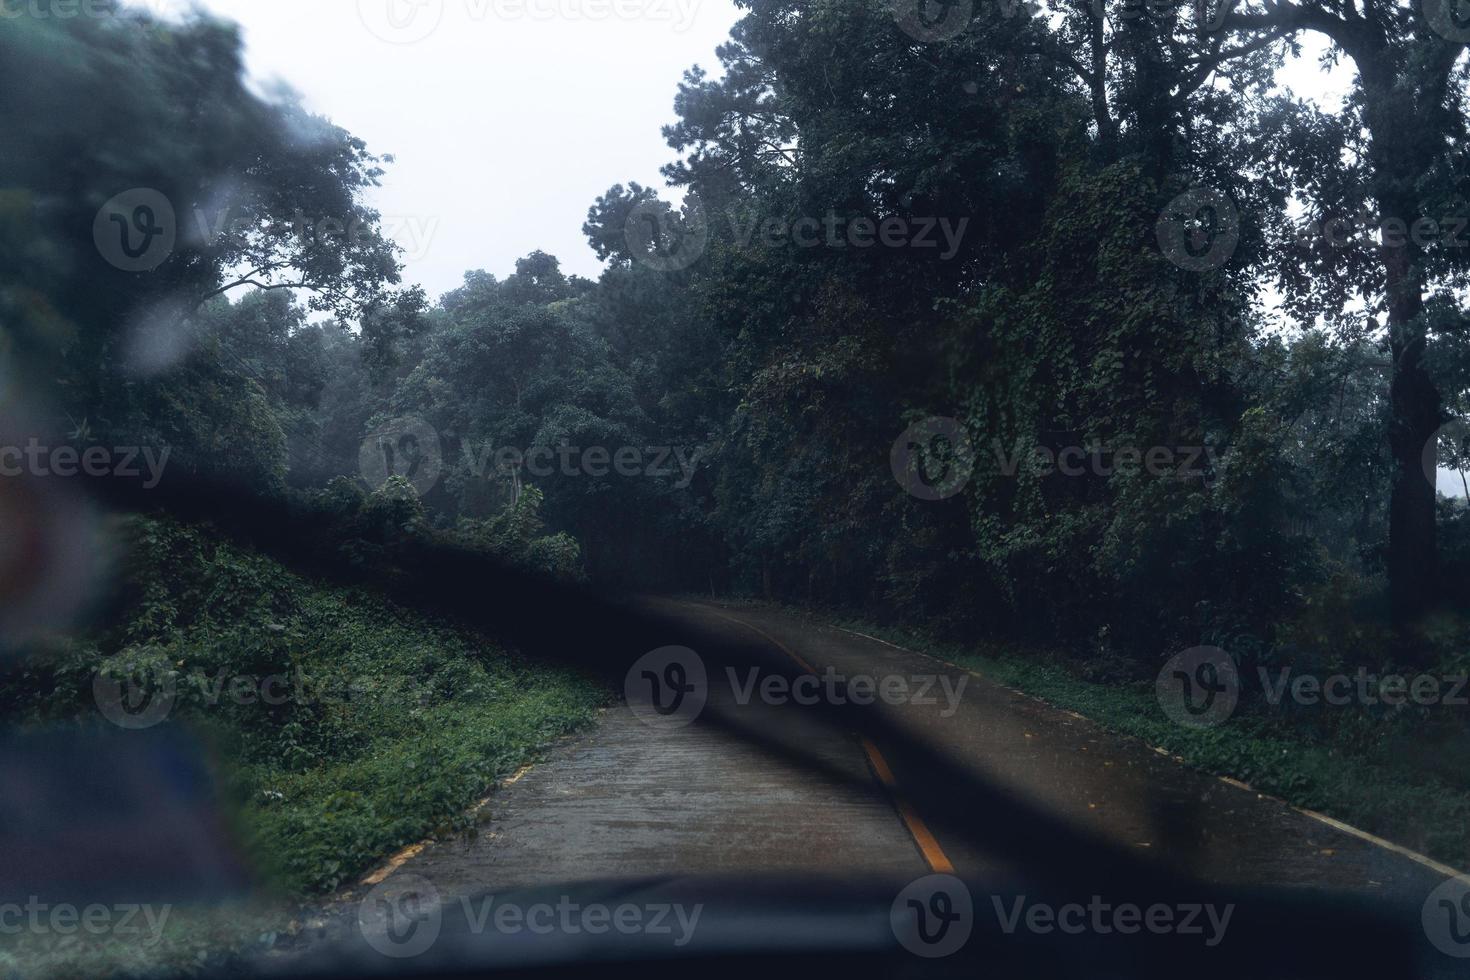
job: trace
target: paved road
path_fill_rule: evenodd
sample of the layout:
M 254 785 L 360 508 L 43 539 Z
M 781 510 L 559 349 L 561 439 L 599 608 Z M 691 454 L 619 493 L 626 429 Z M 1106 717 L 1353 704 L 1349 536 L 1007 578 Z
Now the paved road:
M 1241 885 L 1302 885 L 1422 898 L 1445 877 L 1420 864 L 1317 821 L 1280 802 L 1184 766 L 1136 740 L 1112 734 L 1088 720 L 912 652 L 775 610 L 723 610 L 791 649 L 819 670 L 831 667 L 840 674 L 913 677 L 937 672 L 953 684 L 968 680 L 956 710 L 948 718 L 940 690 L 940 705 L 875 704 L 873 708 L 932 746 L 947 746 L 950 759 L 1017 797 L 1080 828 L 1096 832 L 1158 864 L 1208 881 Z M 980 847 L 946 841 L 939 833 L 948 855 L 963 875 L 1021 871 Z M 898 755 L 885 746 L 900 786 L 921 795 L 931 759 Z M 687 615 L 710 616 L 713 612 L 700 609 Z
M 665 874 L 709 874 L 751 872 L 923 874 L 927 864 L 883 787 L 872 775 L 858 735 L 831 728 L 811 713 L 753 699 L 742 706 L 722 667 L 733 660 L 781 677 L 799 674 L 787 656 L 759 635 L 723 618 L 725 610 L 660 602 L 659 609 L 677 626 L 668 641 L 707 651 L 717 646 L 728 655 L 718 659 L 703 655 L 710 678 L 708 703 L 696 723 L 680 728 L 649 726 L 624 703 L 607 711 L 593 731 L 567 741 L 488 802 L 489 830 L 474 838 L 434 844 L 409 862 L 409 868 L 449 894 L 581 880 Z M 813 779 L 808 771 L 775 762 L 766 751 L 708 723 L 715 719 L 801 749 L 845 776 L 844 782 Z
M 1007 846 L 1006 826 L 985 816 L 1012 804 L 1112 845 L 1155 866 L 1224 885 L 1325 887 L 1385 899 L 1414 917 L 1445 874 L 1248 790 L 1190 769 L 1133 740 L 1113 735 L 1078 717 L 915 653 L 770 608 L 654 600 L 648 604 L 669 626 L 668 642 L 696 650 L 708 673 L 708 705 L 689 727 L 650 725 L 624 704 L 608 710 L 593 731 L 566 742 L 488 801 L 488 828 L 474 839 L 434 842 L 401 864 L 401 870 L 426 878 L 446 897 L 573 881 L 734 872 L 871 875 L 903 880 L 951 870 L 967 879 L 1031 874 L 1025 850 Z M 745 694 L 751 674 L 778 687 L 830 669 L 843 677 L 904 678 L 912 693 L 927 683 L 928 703 L 877 703 L 834 724 L 820 709 Z M 950 766 L 979 777 L 993 797 L 968 788 Z M 893 725 L 872 735 L 862 719 L 876 717 Z M 781 752 L 802 753 L 810 765 L 795 766 Z M 975 814 L 963 829 L 953 814 Z

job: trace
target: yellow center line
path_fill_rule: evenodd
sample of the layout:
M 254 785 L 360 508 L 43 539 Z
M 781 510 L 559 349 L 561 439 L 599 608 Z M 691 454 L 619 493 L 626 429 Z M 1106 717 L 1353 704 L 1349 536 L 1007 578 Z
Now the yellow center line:
M 866 737 L 862 737 L 861 742 L 870 764 L 879 780 L 892 794 L 900 817 L 932 871 L 936 873 L 953 873 L 955 869 L 935 837 L 918 813 L 898 792 L 896 780 L 888 763 L 874 743 Z
M 861 742 L 870 763 L 879 780 L 885 787 L 896 788 L 896 780 L 886 760 L 881 754 L 874 743 L 866 737 L 862 737 Z
M 917 812 L 899 792 L 897 781 L 890 766 L 875 744 L 865 736 L 859 736 L 865 755 L 876 777 L 892 797 L 901 820 L 918 847 L 924 859 L 934 873 L 952 874 L 955 869 L 937 839 Z M 818 673 L 806 660 L 761 628 L 742 620 L 711 609 L 713 615 L 749 629 L 761 636 L 789 657 L 806 673 L 814 675 Z
M 1294 805 L 1281 798 L 1264 793 L 1247 783 L 1227 775 L 1216 775 L 1219 781 L 1232 787 L 1278 803 L 1303 816 L 1372 845 L 1403 857 L 1440 874 L 1461 878 L 1467 877 L 1466 873 L 1413 850 L 1316 811 Z M 988 683 L 1060 711 L 1068 716 L 1107 730 L 1105 726 L 1079 713 L 1062 708 L 1034 695 L 1003 685 L 972 668 L 967 668 L 931 654 L 910 650 L 883 639 L 843 627 L 833 625 L 839 631 L 875 642 L 907 654 L 931 660 L 953 669 L 966 672 Z M 1119 738 L 1140 741 L 1154 752 L 1180 764 L 1188 764 L 1183 757 L 1138 739 L 1113 731 Z

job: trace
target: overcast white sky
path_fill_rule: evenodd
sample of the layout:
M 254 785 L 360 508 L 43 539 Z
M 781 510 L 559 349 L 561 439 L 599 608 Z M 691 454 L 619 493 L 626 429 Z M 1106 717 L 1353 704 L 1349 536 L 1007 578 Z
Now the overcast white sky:
M 602 269 L 580 231 L 590 204 L 614 183 L 637 182 L 663 188 L 659 167 L 673 158 L 659 131 L 674 119 L 673 102 L 683 71 L 696 63 L 717 73 L 715 50 L 739 17 L 731 0 L 594 0 L 589 9 L 579 0 L 204 0 L 200 5 L 244 26 L 249 68 L 259 80 L 283 79 L 303 94 L 309 106 L 365 140 L 373 151 L 397 156 L 373 202 L 385 214 L 387 229 L 406 249 L 406 279 L 424 285 L 433 298 L 461 283 L 464 271 L 483 268 L 502 277 L 512 271 L 515 259 L 539 248 L 557 255 L 567 270 L 595 279 Z M 150 8 L 168 10 L 175 0 L 141 0 Z M 609 16 L 572 13 L 601 7 Z

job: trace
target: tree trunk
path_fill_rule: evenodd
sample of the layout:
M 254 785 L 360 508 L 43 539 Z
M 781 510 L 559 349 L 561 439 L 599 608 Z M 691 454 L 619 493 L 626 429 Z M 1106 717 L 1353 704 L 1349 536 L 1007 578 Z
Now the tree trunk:
M 1426 447 L 1440 425 L 1441 407 L 1439 395 L 1423 364 L 1426 337 L 1423 324 L 1414 321 L 1423 305 L 1419 295 L 1403 295 L 1401 304 L 1391 301 L 1389 331 L 1394 366 L 1390 392 L 1391 416 L 1389 439 L 1394 466 L 1389 513 L 1388 573 L 1394 617 L 1399 626 L 1407 626 L 1419 618 L 1437 599 L 1438 575 L 1435 484 L 1425 472 Z M 1404 288 L 1418 288 L 1410 282 Z
M 1418 245 L 1389 235 L 1380 227 L 1379 251 L 1384 268 L 1388 339 L 1392 358 L 1389 441 L 1394 466 L 1389 507 L 1388 578 L 1394 620 L 1401 629 L 1415 623 L 1435 601 L 1439 582 L 1436 531 L 1436 492 L 1434 482 L 1426 478 L 1424 461 L 1427 443 L 1441 424 L 1442 403 L 1438 392 L 1423 363 L 1428 333 L 1421 318 L 1427 284 Z M 1430 167 L 1420 135 L 1411 131 L 1417 124 L 1413 104 L 1385 61 L 1366 68 L 1358 62 L 1364 79 L 1365 117 L 1371 136 L 1370 153 L 1375 173 L 1374 196 L 1380 209 L 1380 222 L 1395 218 L 1412 224 L 1421 206 L 1413 185 Z

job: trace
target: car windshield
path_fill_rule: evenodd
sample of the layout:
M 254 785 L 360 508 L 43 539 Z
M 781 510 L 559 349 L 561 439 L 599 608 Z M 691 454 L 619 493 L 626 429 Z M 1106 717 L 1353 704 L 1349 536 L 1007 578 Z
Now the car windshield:
M 0 0 L 0 978 L 445 976 L 830 972 L 851 977 L 1470 976 L 1470 1 L 1423 0 Z

